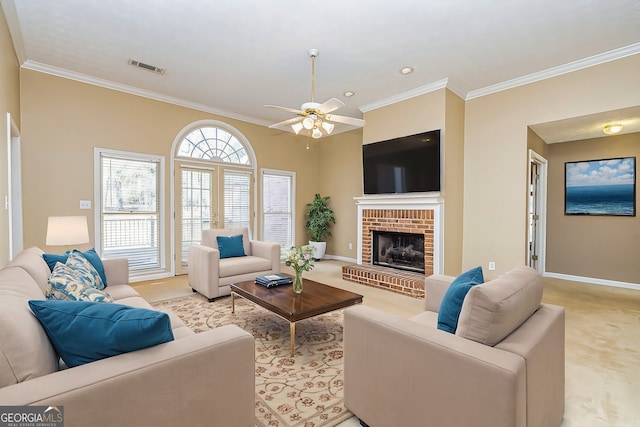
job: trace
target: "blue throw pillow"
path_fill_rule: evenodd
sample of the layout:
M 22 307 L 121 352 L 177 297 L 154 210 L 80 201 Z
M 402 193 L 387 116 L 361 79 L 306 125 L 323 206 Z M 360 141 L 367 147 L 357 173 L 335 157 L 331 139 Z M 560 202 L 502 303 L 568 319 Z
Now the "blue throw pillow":
M 218 236 L 216 237 L 221 259 L 225 258 L 246 256 L 243 245 L 243 235 L 235 235 L 233 236 Z
M 116 304 L 109 304 L 83 301 L 29 300 L 29 306 L 45 330 L 52 344 L 62 359 L 69 367 L 73 367 L 123 353 L 137 350 L 174 340 L 169 316 L 162 312 Z
M 482 268 L 479 266 L 460 275 L 452 282 L 444 296 L 441 303 L 438 315 L 438 324 L 437 328 L 451 333 L 455 333 L 464 298 L 472 286 L 484 283 Z
M 97 253 L 94 248 L 93 248 L 86 251 L 82 252 L 76 249 L 72 250 L 79 253 L 85 257 L 93 266 L 96 270 L 100 276 L 105 288 L 107 285 L 106 275 L 105 271 L 104 266 L 100 257 Z M 52 272 L 57 262 L 62 262 L 60 263 L 65 264 L 71 251 L 68 251 L 64 254 L 43 254 L 43 257 L 47 263 Z

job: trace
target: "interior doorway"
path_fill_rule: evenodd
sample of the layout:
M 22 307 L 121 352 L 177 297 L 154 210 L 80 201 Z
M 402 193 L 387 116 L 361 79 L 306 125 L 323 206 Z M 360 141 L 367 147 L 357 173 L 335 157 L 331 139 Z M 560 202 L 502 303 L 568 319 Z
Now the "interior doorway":
M 548 163 L 546 159 L 538 154 L 534 150 L 529 150 L 528 175 L 527 216 L 528 231 L 527 234 L 527 261 L 529 266 L 537 270 L 541 275 L 545 273 L 546 241 L 547 183 L 547 175 Z

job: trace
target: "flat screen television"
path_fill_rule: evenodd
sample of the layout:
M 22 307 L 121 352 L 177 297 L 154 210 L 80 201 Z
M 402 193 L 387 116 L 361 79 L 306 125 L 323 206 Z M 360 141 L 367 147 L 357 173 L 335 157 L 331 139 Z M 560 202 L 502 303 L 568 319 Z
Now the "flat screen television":
M 363 172 L 364 194 L 397 194 L 417 192 L 441 192 L 441 161 L 440 130 L 435 130 L 418 134 L 363 145 Z

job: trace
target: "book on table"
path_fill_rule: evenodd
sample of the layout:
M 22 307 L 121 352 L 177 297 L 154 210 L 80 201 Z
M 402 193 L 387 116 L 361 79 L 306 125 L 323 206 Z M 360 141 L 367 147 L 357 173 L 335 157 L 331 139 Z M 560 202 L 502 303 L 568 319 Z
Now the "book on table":
M 269 274 L 271 275 L 256 276 L 255 282 L 263 286 L 270 287 L 282 285 L 290 284 L 294 281 L 291 277 L 283 274 Z

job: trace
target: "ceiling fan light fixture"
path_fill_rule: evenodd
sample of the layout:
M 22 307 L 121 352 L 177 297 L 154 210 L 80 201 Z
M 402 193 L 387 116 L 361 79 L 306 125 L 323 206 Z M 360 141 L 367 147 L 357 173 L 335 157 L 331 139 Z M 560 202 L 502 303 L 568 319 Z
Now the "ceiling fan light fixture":
M 317 139 L 321 138 L 323 135 L 321 131 L 317 127 L 313 129 L 312 134 L 311 133 L 312 138 Z
M 334 129 L 335 125 L 331 123 L 325 121 L 324 123 L 323 121 L 321 127 L 325 130 L 327 134 L 331 134 L 331 133 Z
M 295 134 L 299 134 L 299 133 L 303 128 L 303 124 L 300 122 L 296 123 L 295 123 L 292 125 L 291 126 Z
M 303 125 L 304 129 L 310 130 L 313 129 L 315 124 L 315 120 L 309 117 L 306 117 L 302 122 L 302 127 Z
M 623 125 L 619 123 L 613 123 L 604 126 L 603 132 L 608 135 L 612 135 L 620 133 L 622 131 Z

